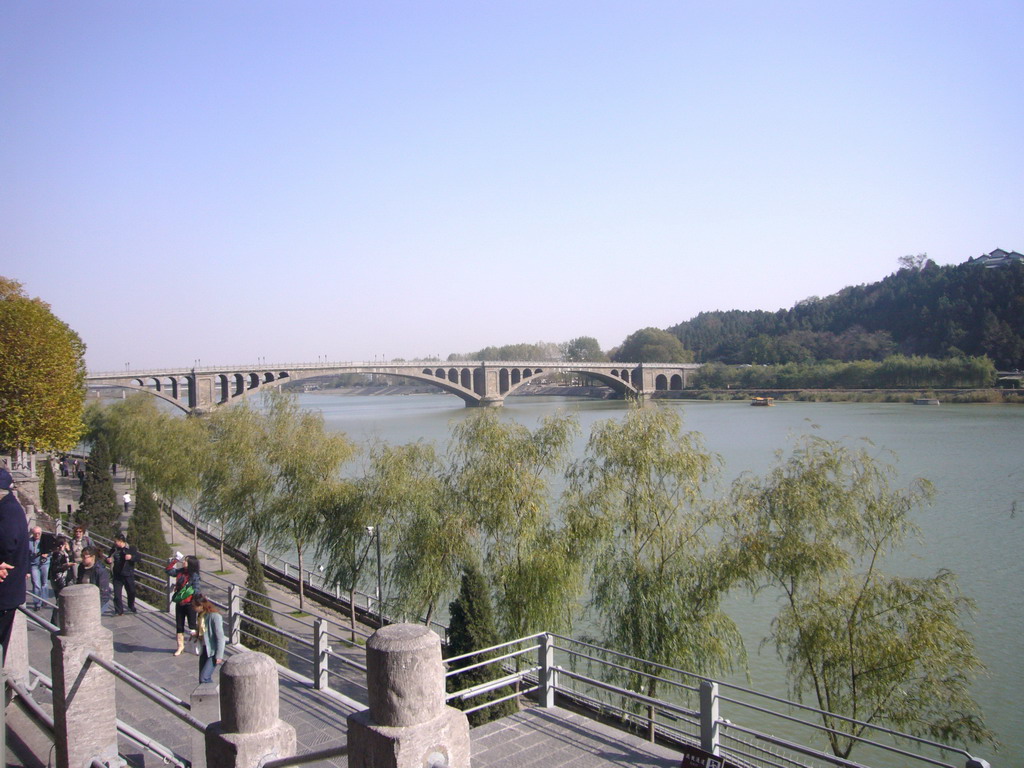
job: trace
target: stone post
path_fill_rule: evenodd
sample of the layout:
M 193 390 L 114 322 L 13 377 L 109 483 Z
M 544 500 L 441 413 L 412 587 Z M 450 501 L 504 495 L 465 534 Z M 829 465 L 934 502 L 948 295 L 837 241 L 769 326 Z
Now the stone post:
M 61 632 L 52 636 L 51 665 L 53 683 L 54 715 L 54 739 L 58 768 L 79 768 L 97 759 L 117 765 L 122 764 L 118 758 L 115 692 L 115 681 L 107 671 L 89 661 L 88 654 L 94 653 L 106 661 L 113 661 L 112 632 L 102 626 L 100 618 L 100 596 L 98 588 L 90 583 L 65 586 L 58 595 Z
M 191 715 L 199 720 L 207 723 L 211 723 L 221 720 L 218 683 L 202 683 L 195 688 L 190 697 Z M 192 729 L 192 745 L 191 762 L 192 768 L 207 768 L 205 744 L 205 732 Z
M 441 655 L 440 638 L 425 626 L 410 624 L 396 624 L 381 628 L 367 641 L 367 680 L 370 709 L 348 716 L 349 768 L 470 768 L 469 721 L 464 713 L 445 704 L 444 668 Z
M 27 688 L 29 683 L 29 663 L 27 629 L 27 619 L 22 611 L 16 609 L 6 657 L 3 664 L 3 668 L 11 680 Z
M 229 657 L 220 668 L 220 721 L 211 723 L 206 730 L 206 765 L 221 768 L 255 768 L 266 760 L 291 756 L 296 753 L 297 738 L 294 727 L 279 719 L 279 689 L 277 665 L 268 655 L 256 652 L 246 652 Z

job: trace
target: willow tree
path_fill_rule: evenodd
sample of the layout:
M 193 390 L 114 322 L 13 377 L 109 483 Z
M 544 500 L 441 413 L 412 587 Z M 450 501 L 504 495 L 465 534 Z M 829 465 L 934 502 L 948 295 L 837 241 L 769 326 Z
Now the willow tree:
M 488 410 L 475 413 L 454 427 L 449 451 L 446 484 L 447 502 L 456 514 L 459 526 L 470 535 L 470 544 L 480 554 L 484 572 L 493 592 L 499 630 L 508 639 L 547 629 L 567 628 L 582 587 L 580 559 L 575 555 L 569 529 L 564 526 L 552 502 L 552 484 L 566 466 L 571 445 L 579 426 L 573 417 L 561 414 L 544 418 L 535 430 L 503 419 L 496 411 Z
M 425 443 L 391 446 L 381 443 L 370 447 L 362 473 L 354 479 L 335 481 L 332 490 L 322 497 L 320 512 L 322 528 L 317 552 L 323 561 L 328 581 L 349 592 L 351 628 L 355 630 L 355 595 L 359 586 L 367 586 L 368 576 L 376 555 L 374 544 L 379 542 L 381 562 L 378 572 L 380 594 L 378 609 L 382 614 L 390 580 L 398 584 L 393 610 L 420 619 L 424 613 L 432 617 L 430 606 L 436 599 L 431 587 L 439 570 L 447 573 L 449 556 L 433 547 L 430 539 L 420 542 L 422 546 L 405 547 L 416 534 L 416 524 L 438 508 L 439 469 L 433 447 Z M 458 539 L 458 532 L 447 535 L 448 540 Z
M 767 589 L 782 596 L 782 607 L 773 622 L 770 636 L 787 668 L 792 694 L 799 699 L 810 696 L 821 714 L 833 753 L 845 759 L 873 723 L 942 741 L 977 742 L 992 738 L 969 691 L 971 679 L 983 668 L 962 621 L 973 605 L 958 589 L 955 576 L 944 569 L 929 577 L 897 577 L 881 572 L 882 560 L 918 531 L 910 515 L 932 498 L 931 484 L 919 479 L 905 489 L 892 488 L 895 468 L 867 451 L 814 437 L 805 437 L 765 477 L 743 476 L 734 483 L 729 537 L 746 562 L 742 566 L 754 590 Z
M 461 565 L 469 550 L 468 530 L 459 521 L 456 510 L 445 501 L 442 464 L 432 443 L 418 442 L 399 446 L 376 445 L 371 449 L 369 469 L 357 484 L 363 512 L 358 524 L 363 526 L 372 525 L 381 537 L 382 553 L 389 561 L 384 591 L 388 582 L 395 584 L 394 608 L 398 613 L 431 623 L 442 596 L 450 592 L 459 577 Z
M 714 541 L 720 512 L 704 497 L 703 487 L 713 479 L 719 459 L 706 451 L 699 433 L 683 432 L 679 412 L 666 406 L 631 409 L 622 421 L 603 421 L 593 426 L 584 457 L 572 467 L 566 505 L 575 525 L 586 528 L 595 543 L 586 555 L 593 563 L 590 579 L 591 605 L 599 620 L 603 643 L 614 649 L 651 662 L 707 675 L 720 675 L 742 659 L 742 642 L 735 626 L 722 609 L 722 599 L 734 580 L 731 552 Z M 642 664 L 630 683 L 643 686 L 649 695 L 655 695 L 657 666 Z
M 355 446 L 341 434 L 330 434 L 325 431 L 322 414 L 300 410 L 294 397 L 280 392 L 272 392 L 266 399 L 267 406 L 264 416 L 268 466 L 276 481 L 272 513 L 278 535 L 273 537 L 278 544 L 287 539 L 295 548 L 299 573 L 299 610 L 304 609 L 304 590 L 305 556 L 309 545 L 318 538 L 321 527 L 321 500 L 339 474 L 341 465 L 355 453 Z
M 139 479 L 169 504 L 171 538 L 174 539 L 174 503 L 189 504 L 194 514 L 198 507 L 202 473 L 205 466 L 209 440 L 203 420 L 164 412 L 157 407 L 155 398 L 146 394 L 137 394 L 102 409 L 88 408 L 86 418 L 90 434 L 98 432 L 106 435 L 119 461 L 131 467 Z
M 275 512 L 279 509 L 277 494 L 277 477 L 271 464 L 269 452 L 272 438 L 265 415 L 245 402 L 216 412 L 207 419 L 208 453 L 200 474 L 199 514 L 206 519 L 219 520 L 227 542 L 245 549 L 258 548 L 263 541 L 276 532 Z
M 19 282 L 0 276 L 0 449 L 68 450 L 74 447 L 83 430 L 82 413 L 85 391 L 84 345 L 77 333 L 55 316 L 44 301 L 27 297 Z

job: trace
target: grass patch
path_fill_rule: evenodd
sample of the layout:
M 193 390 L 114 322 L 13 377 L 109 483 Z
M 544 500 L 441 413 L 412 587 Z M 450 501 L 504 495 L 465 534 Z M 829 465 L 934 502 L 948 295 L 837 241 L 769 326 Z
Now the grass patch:
M 312 615 L 302 610 L 295 610 L 290 612 L 290 615 L 294 617 L 301 618 L 307 617 Z

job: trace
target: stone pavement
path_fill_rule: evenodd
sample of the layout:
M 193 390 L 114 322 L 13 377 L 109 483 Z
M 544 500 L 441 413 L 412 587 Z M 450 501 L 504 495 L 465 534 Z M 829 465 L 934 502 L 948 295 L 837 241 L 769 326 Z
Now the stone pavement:
M 664 767 L 679 765 L 680 753 L 564 710 L 528 706 L 519 713 L 472 730 L 473 768 L 516 768 L 534 766 L 585 768 L 613 765 Z M 313 690 L 308 649 L 302 658 L 291 662 L 292 671 L 282 669 L 280 681 L 280 717 L 296 727 L 299 755 L 346 743 L 346 718 L 353 710 L 366 707 L 365 677 L 360 670 L 348 670 L 335 660 L 331 659 L 331 684 L 338 694 Z M 187 702 L 198 683 L 198 657 L 190 650 L 178 657 L 173 656 L 174 640 L 173 615 L 140 602 L 138 615 L 103 616 L 101 622 L 113 632 L 116 661 Z M 121 681 L 117 681 L 118 717 L 180 756 L 191 760 L 193 729 Z M 51 641 L 48 632 L 29 620 L 29 652 L 31 665 L 48 676 Z M 287 607 L 297 608 L 297 594 L 268 584 L 284 615 L 276 617 L 279 625 L 299 635 L 309 636 L 309 619 L 290 618 Z M 35 756 L 10 765 L 51 765 L 51 756 L 16 713 L 8 721 L 14 737 L 32 745 Z M 165 762 L 122 736 L 120 751 L 135 766 L 158 766 Z M 204 546 L 201 540 L 196 553 L 208 573 L 219 567 L 219 553 Z M 307 604 L 306 611 L 329 618 L 337 636 L 347 619 L 336 612 Z M 77 508 L 77 482 L 58 478 L 63 505 L 70 502 Z M 244 566 L 227 560 L 225 580 L 236 583 L 244 582 Z M 361 648 L 346 650 L 337 642 L 334 650 L 361 663 L 365 660 Z M 309 763 L 314 766 L 347 766 L 345 757 Z M 48 691 L 39 686 L 34 694 L 37 701 L 49 706 Z M 193 552 L 191 537 L 176 547 L 187 553 Z M 39 615 L 49 620 L 49 609 Z

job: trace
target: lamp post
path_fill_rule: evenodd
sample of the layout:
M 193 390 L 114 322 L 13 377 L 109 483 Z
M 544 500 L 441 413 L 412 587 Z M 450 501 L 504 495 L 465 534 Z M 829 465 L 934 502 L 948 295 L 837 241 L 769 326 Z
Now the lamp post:
M 382 627 L 384 622 L 381 601 L 382 569 L 380 535 L 379 526 L 366 526 L 367 534 L 376 539 L 376 557 L 377 575 L 375 599 L 378 618 L 378 622 Z
M 221 518 L 217 518 L 217 521 L 220 526 L 220 544 L 219 548 L 220 560 L 220 570 L 223 574 L 225 570 L 224 563 L 224 525 Z

